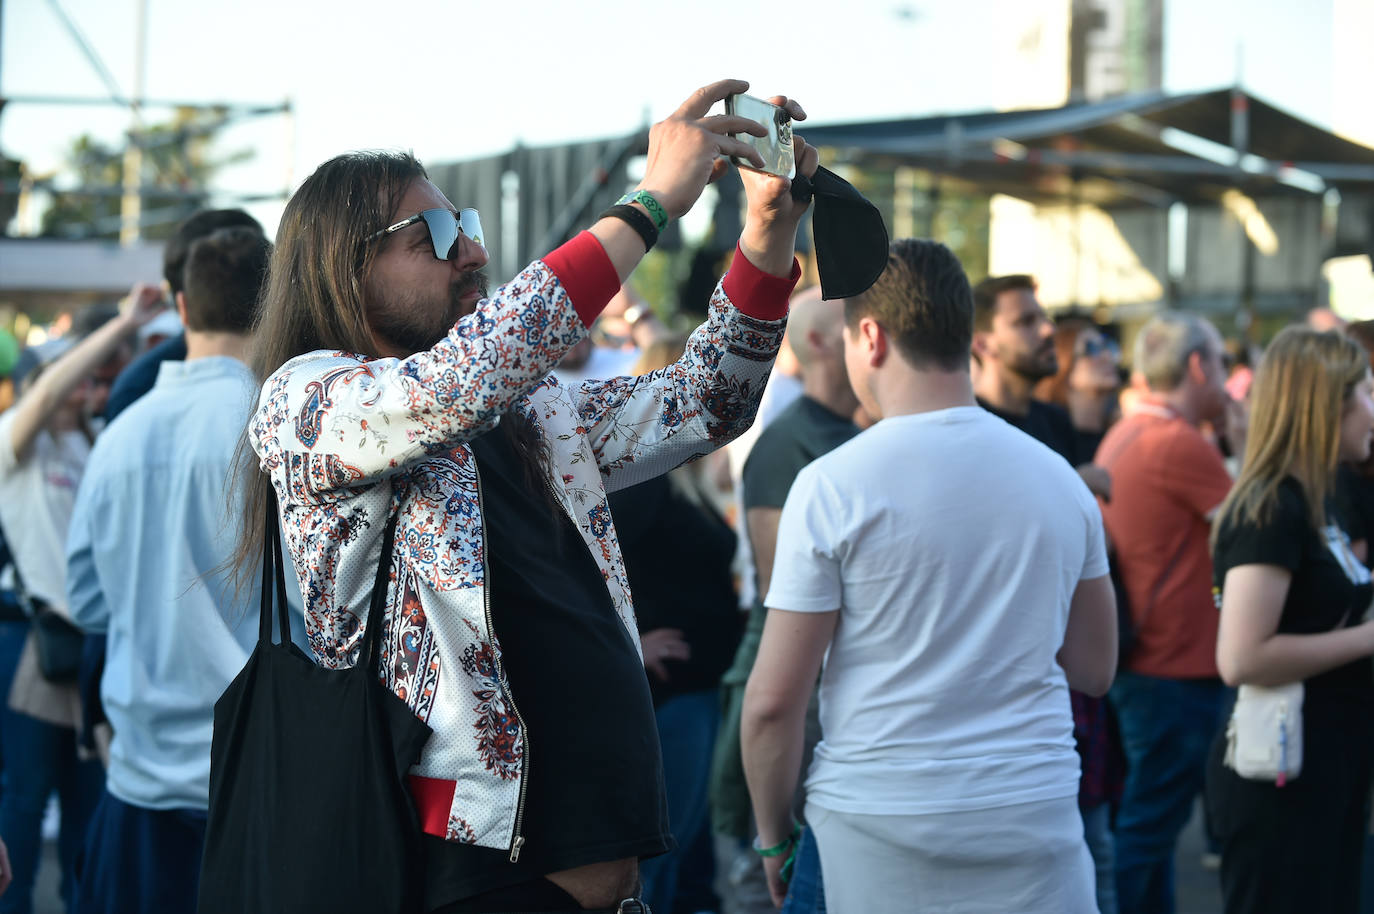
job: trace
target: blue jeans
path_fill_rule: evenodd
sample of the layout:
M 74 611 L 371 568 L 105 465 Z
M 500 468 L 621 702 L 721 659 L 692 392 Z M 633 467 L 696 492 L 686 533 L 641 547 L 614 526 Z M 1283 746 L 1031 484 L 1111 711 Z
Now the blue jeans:
M 1175 908 L 1173 860 L 1177 838 L 1190 817 L 1194 801 L 1203 788 L 1208 750 L 1217 729 L 1226 689 L 1220 680 L 1172 680 L 1122 671 L 1111 688 L 1110 697 L 1117 714 L 1128 770 L 1115 833 L 1117 902 L 1120 914 L 1173 914 Z
M 809 827 L 804 827 L 797 852 L 787 895 L 782 908 L 782 914 L 825 914 L 826 910 L 819 853 L 814 833 Z
M 206 810 L 184 809 L 153 810 L 127 804 L 105 790 L 93 816 L 80 865 L 77 897 L 68 914 L 195 914 L 207 819 Z
M 679 875 L 690 848 L 708 834 L 708 791 L 711 761 L 719 722 L 718 692 L 713 689 L 679 695 L 665 701 L 655 712 L 661 748 L 670 824 L 679 848 L 669 853 L 643 862 L 639 868 L 643 883 L 642 898 L 657 914 L 671 914 L 678 891 Z M 710 883 L 709 874 L 704 881 Z
M 1105 802 L 1089 808 L 1080 807 L 1080 813 L 1083 821 L 1085 840 L 1094 863 L 1096 882 L 1096 898 L 1099 914 L 1117 914 L 1114 840 L 1111 829 L 1110 816 L 1110 803 Z
M 76 730 L 57 726 L 9 709 L 7 700 L 12 678 L 30 629 L 27 622 L 0 622 L 0 751 L 4 758 L 3 786 L 0 790 L 0 834 L 7 844 L 14 880 L 0 900 L 0 914 L 31 914 L 32 890 L 41 854 L 41 824 L 50 794 L 57 790 L 61 808 L 61 826 L 58 847 L 62 870 L 61 896 L 69 906 L 74 894 L 73 865 L 85 839 L 86 828 L 103 786 L 104 773 L 99 761 L 77 761 Z

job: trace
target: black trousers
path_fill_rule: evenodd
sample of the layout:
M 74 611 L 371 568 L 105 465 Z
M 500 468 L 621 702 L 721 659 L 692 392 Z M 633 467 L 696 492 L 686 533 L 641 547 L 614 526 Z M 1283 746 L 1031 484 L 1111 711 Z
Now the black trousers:
M 1225 734 L 1219 734 L 1211 749 L 1207 769 L 1206 802 L 1211 822 L 1222 848 L 1221 877 L 1225 914 L 1311 914 L 1358 914 L 1363 847 L 1369 819 L 1368 799 L 1371 761 L 1370 721 L 1363 715 L 1345 715 L 1335 708 L 1305 709 L 1303 769 L 1299 777 L 1280 788 L 1271 783 L 1243 779 L 1224 766 Z

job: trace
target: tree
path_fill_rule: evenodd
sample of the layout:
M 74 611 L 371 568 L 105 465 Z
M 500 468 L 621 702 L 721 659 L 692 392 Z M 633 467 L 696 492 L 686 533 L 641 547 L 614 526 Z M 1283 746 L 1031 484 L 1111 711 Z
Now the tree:
M 15 216 L 18 209 L 19 195 L 17 191 L 10 188 L 16 188 L 23 174 L 23 166 L 21 161 L 0 155 L 0 232 Z
M 252 150 L 240 150 L 218 158 L 212 154 L 217 133 L 230 121 L 226 108 L 177 107 L 171 119 L 130 134 L 143 150 L 142 187 L 164 190 L 145 193 L 142 199 L 143 235 L 155 239 L 167 237 L 180 219 L 206 204 L 212 179 L 223 166 L 251 159 Z M 65 165 L 77 184 L 70 190 L 54 190 L 55 199 L 41 220 L 40 235 L 52 237 L 118 238 L 121 224 L 121 192 L 125 169 L 125 151 L 106 144 L 86 133 L 74 140 Z

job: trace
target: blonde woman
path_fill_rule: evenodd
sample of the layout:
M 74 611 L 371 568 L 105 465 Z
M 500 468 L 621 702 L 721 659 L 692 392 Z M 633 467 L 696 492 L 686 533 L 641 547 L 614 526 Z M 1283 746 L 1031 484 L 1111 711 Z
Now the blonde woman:
M 1214 745 L 1207 778 L 1208 806 L 1222 844 L 1222 881 L 1226 912 L 1355 912 L 1357 905 L 1371 758 L 1374 682 L 1367 659 L 1374 651 L 1374 623 L 1362 621 L 1374 593 L 1368 570 L 1354 557 L 1339 519 L 1329 510 L 1339 460 L 1361 461 L 1369 455 L 1374 414 L 1368 357 L 1356 342 L 1335 333 L 1293 327 L 1281 332 L 1266 352 L 1255 382 L 1251 425 L 1242 474 L 1218 513 L 1213 536 L 1214 576 L 1220 586 L 1219 671 L 1229 685 L 1275 686 L 1304 681 L 1302 773 L 1285 784 L 1243 778 L 1223 764 L 1224 733 Z

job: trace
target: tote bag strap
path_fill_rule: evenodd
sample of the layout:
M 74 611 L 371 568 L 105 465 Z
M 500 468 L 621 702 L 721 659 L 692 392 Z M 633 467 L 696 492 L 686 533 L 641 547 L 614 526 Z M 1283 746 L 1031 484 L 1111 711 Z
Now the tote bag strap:
M 276 493 L 269 490 L 264 537 L 264 553 L 262 577 L 259 642 L 271 642 L 271 625 L 272 595 L 275 590 L 278 615 L 278 624 L 282 643 L 287 643 L 291 637 L 286 595 L 284 564 L 280 547 L 280 532 Z M 393 507 L 385 530 L 370 602 L 360 661 L 368 663 L 368 669 L 375 669 L 379 661 L 380 630 L 384 624 L 385 601 L 389 586 L 391 559 L 399 511 Z
M 280 637 L 283 645 L 291 640 L 290 625 L 286 594 L 284 566 L 280 545 L 280 531 L 277 500 L 275 491 L 269 488 L 264 535 L 264 549 L 260 603 L 260 620 L 259 643 L 272 641 L 271 622 L 273 595 L 275 591 Z

